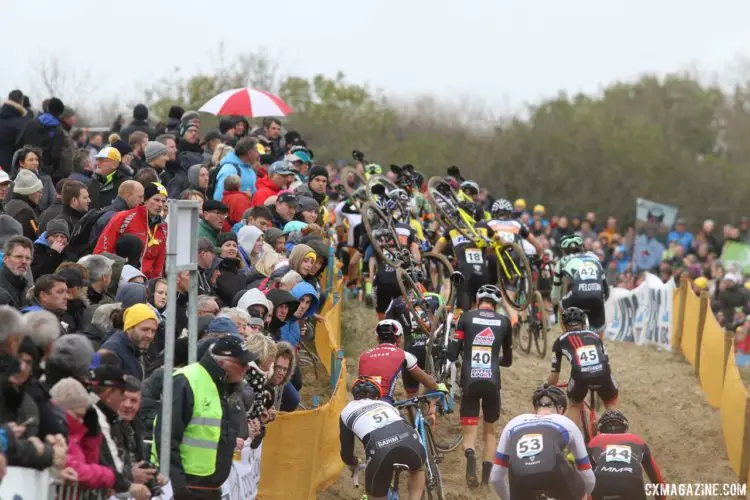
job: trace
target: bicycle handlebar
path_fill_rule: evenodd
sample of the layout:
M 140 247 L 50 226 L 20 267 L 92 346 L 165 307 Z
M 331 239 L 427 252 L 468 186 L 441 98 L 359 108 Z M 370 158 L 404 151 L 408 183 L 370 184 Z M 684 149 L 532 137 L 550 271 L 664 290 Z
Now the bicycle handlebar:
M 444 400 L 445 396 L 444 392 L 433 391 L 428 393 L 405 400 L 394 402 L 392 406 L 398 408 L 415 407 L 422 403 L 429 402 L 434 399 L 435 400 Z

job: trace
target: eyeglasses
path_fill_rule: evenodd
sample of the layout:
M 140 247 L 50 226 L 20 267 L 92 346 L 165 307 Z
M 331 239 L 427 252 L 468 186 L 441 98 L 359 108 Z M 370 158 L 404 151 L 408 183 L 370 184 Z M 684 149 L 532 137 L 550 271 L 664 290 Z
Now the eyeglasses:
M 25 255 L 10 255 L 9 258 L 19 262 L 31 262 L 32 260 L 33 259 L 29 256 Z
M 275 372 L 284 373 L 288 373 L 289 371 L 289 367 L 287 366 L 274 365 L 274 370 Z

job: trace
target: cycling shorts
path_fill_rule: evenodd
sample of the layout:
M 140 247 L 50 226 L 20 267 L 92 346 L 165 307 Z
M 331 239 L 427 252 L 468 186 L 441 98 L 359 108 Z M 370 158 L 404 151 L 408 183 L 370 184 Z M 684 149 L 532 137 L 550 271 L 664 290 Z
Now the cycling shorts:
M 420 384 L 411 374 L 411 372 L 407 370 L 402 370 L 402 380 L 404 388 L 408 392 L 416 392 L 419 390 Z M 423 345 L 419 346 L 413 346 L 408 348 L 407 351 L 415 356 L 417 359 L 419 367 L 424 370 L 426 365 L 426 347 Z
M 563 309 L 571 307 L 578 307 L 582 309 L 586 312 L 589 324 L 589 328 L 596 333 L 600 333 L 606 325 L 605 312 L 605 302 L 603 292 L 585 292 L 577 291 L 572 287 L 571 290 L 561 301 Z
M 422 469 L 426 460 L 425 452 L 415 429 L 402 420 L 385 426 L 372 432 L 368 436 L 366 447 L 367 456 L 370 457 L 366 470 L 365 488 L 368 495 L 376 497 L 386 497 L 388 492 L 393 475 L 393 464 L 401 464 L 407 466 L 411 472 Z
M 537 500 L 540 494 L 545 493 L 550 497 L 559 500 L 581 500 L 585 493 L 585 486 L 582 478 L 571 466 L 563 456 L 558 455 L 556 467 L 551 471 L 543 473 L 514 476 L 511 469 L 509 476 L 510 497 L 514 500 Z
M 567 394 L 568 398 L 573 402 L 578 403 L 582 402 L 586 397 L 590 388 L 593 387 L 601 399 L 606 403 L 608 403 L 616 398 L 619 394 L 619 390 L 616 382 L 611 374 L 606 374 L 599 377 L 586 380 L 576 380 L 572 378 L 568 381 Z
M 501 396 L 499 387 L 490 382 L 484 381 L 478 381 L 469 384 L 468 388 L 462 392 L 460 414 L 460 418 L 462 425 L 477 425 L 481 403 L 481 407 L 484 421 L 488 423 L 493 423 L 499 420 L 501 405 Z
M 376 313 L 385 313 L 393 299 L 401 296 L 401 292 L 397 283 L 379 283 L 376 281 L 373 286 L 372 293 L 375 299 L 376 309 Z
M 625 476 L 627 475 L 620 476 L 612 474 L 604 474 L 596 476 L 596 486 L 592 493 L 592 500 L 647 500 L 643 481 L 640 477 Z
M 476 295 L 480 287 L 489 283 L 488 277 L 485 275 L 479 275 L 471 273 L 464 273 L 462 270 L 462 273 L 466 279 L 460 284 L 458 292 L 458 307 L 464 311 L 470 310 L 472 305 L 475 301 Z

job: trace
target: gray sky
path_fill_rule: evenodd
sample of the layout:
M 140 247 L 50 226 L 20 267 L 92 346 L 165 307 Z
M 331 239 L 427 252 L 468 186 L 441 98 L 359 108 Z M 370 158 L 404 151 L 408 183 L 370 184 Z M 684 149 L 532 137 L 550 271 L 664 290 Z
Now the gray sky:
M 97 97 L 138 98 L 145 83 L 170 74 L 176 65 L 186 73 L 212 67 L 211 57 L 223 41 L 227 57 L 265 47 L 279 62 L 282 73 L 306 76 L 344 72 L 349 80 L 381 88 L 393 95 L 432 94 L 444 100 L 477 99 L 502 113 L 556 94 L 560 89 L 594 91 L 616 79 L 632 79 L 644 72 L 663 73 L 697 66 L 706 71 L 725 71 L 743 54 L 750 54 L 750 3 L 746 0 L 567 0 L 465 0 L 461 2 L 438 0 L 287 0 L 283 2 L 243 0 L 225 2 L 201 0 L 130 0 L 115 3 L 90 0 L 0 0 L 0 95 L 15 87 L 28 89 L 40 60 L 58 55 L 79 74 L 91 74 Z

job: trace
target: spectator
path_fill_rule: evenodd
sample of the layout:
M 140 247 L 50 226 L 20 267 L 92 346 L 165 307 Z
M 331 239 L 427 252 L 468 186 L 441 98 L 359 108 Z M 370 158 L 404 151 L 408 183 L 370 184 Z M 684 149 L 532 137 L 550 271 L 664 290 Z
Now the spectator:
M 251 208 L 251 204 L 250 197 L 245 193 L 240 191 L 241 180 L 239 176 L 233 175 L 225 177 L 222 203 L 228 207 L 228 215 L 225 224 L 225 229 L 229 229 L 242 220 L 242 216 L 247 210 Z
M 166 258 L 166 227 L 162 222 L 161 216 L 167 197 L 166 189 L 160 184 L 154 183 L 144 188 L 144 205 L 115 214 L 105 228 L 96 245 L 93 253 L 114 252 L 119 238 L 124 235 L 131 234 L 139 239 L 145 249 L 141 266 L 141 271 L 149 279 L 158 277 L 162 275 Z
M 130 179 L 132 174 L 122 166 L 122 157 L 119 151 L 112 147 L 104 147 L 96 156 L 96 168 L 89 188 L 89 192 L 91 200 L 90 206 L 96 209 L 103 208 L 111 205 L 118 194 L 121 184 Z
M 140 131 L 146 134 L 149 139 L 153 140 L 156 136 L 154 129 L 150 127 L 148 123 L 149 111 L 147 107 L 143 104 L 138 104 L 133 109 L 133 120 L 125 127 L 121 129 L 120 134 L 123 141 L 128 141 L 131 134 L 136 131 Z
M 181 121 L 180 128 L 179 137 L 177 141 L 177 145 L 179 153 L 190 152 L 199 154 L 202 160 L 202 156 L 203 150 L 200 145 L 200 139 L 199 135 L 200 131 L 200 122 L 188 116 L 186 112 Z
M 164 183 L 162 176 L 165 172 L 166 165 L 169 159 L 168 151 L 166 146 L 160 142 L 151 141 L 146 144 L 144 151 L 145 165 L 154 169 L 159 177 L 159 182 Z
M 113 436 L 113 429 L 117 426 L 119 419 L 118 412 L 122 402 L 126 383 L 121 368 L 115 365 L 102 364 L 93 370 L 90 385 L 95 401 L 94 406 L 97 416 L 98 424 L 102 431 L 103 438 L 100 450 L 100 463 L 112 469 L 115 474 L 115 484 L 113 488 L 117 494 L 128 492 L 138 500 L 146 500 L 150 498 L 150 491 L 146 486 L 134 483 L 128 479 L 128 473 L 125 469 L 125 458 L 120 453 Z
M 284 153 L 284 149 L 281 143 L 281 121 L 277 118 L 264 118 L 262 127 L 255 131 L 252 135 L 256 137 L 269 147 L 271 150 L 266 152 L 277 159 L 282 157 Z
M 71 262 L 66 262 L 57 269 L 56 273 L 65 279 L 67 290 L 67 313 L 61 317 L 62 322 L 68 325 L 66 330 L 72 332 L 78 332 L 83 330 L 83 317 L 87 304 L 86 297 L 88 281 L 88 277 L 86 269 L 81 265 Z
M 204 137 L 204 142 L 205 146 L 203 158 L 205 164 L 210 162 L 214 153 L 218 147 L 231 140 L 231 138 L 223 135 L 219 129 L 211 129 Z
M 85 314 L 90 315 L 90 320 L 84 321 L 85 325 L 83 329 L 82 334 L 87 337 L 93 347 L 98 350 L 102 344 L 110 337 L 115 330 L 113 318 L 116 314 L 121 315 L 122 305 L 119 303 L 109 303 L 90 307 Z
M 239 190 L 249 196 L 253 196 L 257 188 L 257 176 L 253 167 L 256 163 L 259 155 L 256 148 L 257 142 L 254 138 L 247 137 L 239 140 L 236 145 L 234 151 L 227 154 L 221 161 L 216 177 L 215 189 L 213 195 L 214 200 L 223 200 L 224 183 L 225 179 L 232 175 L 238 175 L 241 179 Z M 261 203 L 253 203 L 256 205 Z
M 163 134 L 156 137 L 155 141 L 164 145 L 167 149 L 167 162 L 164 170 L 161 175 L 162 184 L 167 185 L 180 170 L 180 164 L 177 157 L 176 133 L 174 134 Z
M 272 216 L 268 208 L 264 206 L 256 206 L 244 212 L 241 221 L 233 226 L 232 230 L 236 233 L 238 233 L 240 229 L 246 225 L 249 226 L 255 226 L 264 232 L 268 229 L 272 227 Z
M 692 247 L 694 237 L 693 237 L 692 233 L 688 232 L 686 228 L 686 220 L 683 218 L 678 218 L 676 222 L 675 227 L 668 235 L 667 239 L 668 243 L 675 242 L 681 246 L 685 252 L 689 251 Z
M 134 180 L 127 180 L 122 183 L 118 189 L 117 196 L 110 205 L 101 209 L 100 215 L 96 216 L 95 221 L 89 235 L 88 242 L 92 252 L 99 237 L 108 223 L 116 213 L 136 208 L 142 204 L 144 200 L 144 186 L 140 183 Z
M 297 201 L 298 201 L 295 214 L 294 219 L 310 224 L 314 224 L 318 221 L 320 214 L 320 205 L 312 198 L 305 196 L 300 196 Z
M 47 230 L 34 242 L 33 262 L 31 266 L 32 276 L 41 276 L 45 274 L 52 274 L 64 261 L 75 261 L 75 255 L 67 248 L 70 235 L 66 221 L 57 219 L 49 222 Z
M 198 297 L 198 318 L 207 317 L 214 317 L 219 313 L 220 309 L 216 301 L 215 297 L 208 295 L 202 295 Z
M 273 339 L 277 341 L 281 339 L 281 330 L 289 321 L 293 320 L 295 311 L 299 305 L 297 298 L 289 292 L 276 288 L 269 291 L 267 295 L 268 300 L 273 304 L 273 314 L 271 322 L 269 326 L 269 332 Z
M 262 257 L 264 240 L 262 231 L 254 226 L 244 226 L 238 233 L 237 238 L 241 259 L 248 268 L 254 267 Z
M 183 108 L 179 106 L 174 105 L 169 108 L 168 114 L 168 118 L 165 129 L 164 133 L 167 134 L 176 135 L 179 133 L 179 129 L 181 118 L 185 112 Z
M 32 118 L 23 106 L 23 93 L 19 90 L 14 90 L 9 93 L 8 98 L 0 107 L 0 168 L 6 171 L 11 171 L 13 153 L 15 152 L 17 140 L 21 134 L 28 121 Z
M 307 320 L 311 318 L 317 314 L 319 307 L 319 295 L 315 288 L 308 283 L 303 281 L 295 286 L 290 292 L 298 302 L 298 304 L 293 314 L 288 314 L 288 320 L 285 325 L 281 327 L 279 339 L 289 343 L 296 348 L 300 345 L 302 335 L 306 334 L 307 328 Z
M 273 206 L 270 210 L 272 215 L 273 226 L 283 230 L 287 223 L 293 220 L 296 213 L 298 202 L 297 197 L 291 192 L 284 192 L 279 194 Z
M 7 172 L 0 170 L 0 211 L 2 211 L 2 208 L 9 194 L 11 185 L 11 180 Z
M 297 359 L 296 350 L 292 345 L 287 342 L 281 341 L 276 344 L 277 348 L 277 352 L 275 362 L 273 368 L 273 374 L 269 380 L 267 385 L 273 392 L 274 398 L 273 405 L 273 409 L 290 412 L 296 410 L 300 402 L 300 396 L 298 391 L 291 383 L 291 379 L 297 368 Z
M 95 156 L 103 146 L 104 142 L 104 138 L 102 132 L 91 132 L 89 136 L 89 140 L 85 148 L 89 154 L 92 164 L 95 163 Z
M 81 148 L 74 151 L 73 164 L 73 172 L 68 179 L 82 182 L 87 188 L 91 181 L 94 171 L 95 160 L 93 160 L 88 150 Z
M 65 378 L 57 383 L 50 391 L 53 400 L 65 413 L 68 431 L 68 454 L 66 460 L 66 465 L 75 471 L 77 483 L 85 488 L 97 489 L 102 488 L 112 488 L 115 483 L 115 472 L 110 468 L 99 464 L 99 453 L 103 436 L 96 417 L 96 413 L 91 406 L 88 393 L 83 385 L 74 378 Z
M 21 170 L 18 174 L 14 183 L 12 199 L 6 203 L 4 208 L 6 214 L 12 217 L 22 225 L 24 236 L 32 240 L 36 239 L 39 235 L 38 215 L 39 213 L 39 204 L 41 200 L 43 187 L 42 183 L 35 174 L 27 170 Z
M 68 289 L 66 280 L 63 276 L 56 274 L 47 274 L 39 277 L 36 281 L 33 288 L 33 296 L 30 305 L 21 310 L 22 313 L 44 310 L 51 312 L 60 320 L 67 313 L 68 303 Z M 67 333 L 66 325 L 60 325 L 63 329 L 63 333 Z M 75 331 L 71 329 L 71 333 Z
M 3 265 L 0 271 L 0 304 L 7 305 L 19 309 L 26 303 L 26 294 L 30 285 L 27 276 L 32 262 L 33 246 L 32 241 L 23 236 L 12 236 L 4 245 Z
M 718 254 L 720 253 L 721 249 L 714 234 L 715 225 L 713 220 L 707 218 L 704 222 L 700 231 L 698 232 L 693 240 L 693 247 L 694 249 L 698 247 L 700 243 L 706 243 L 708 247 L 708 252 L 712 252 Z
M 149 135 L 140 131 L 133 131 L 127 140 L 129 146 L 132 152 L 132 158 L 128 164 L 136 174 L 147 166 L 145 156 L 145 149 L 149 141 Z
M 69 147 L 67 143 L 70 139 L 62 128 L 60 118 L 64 111 L 64 103 L 54 96 L 48 103 L 47 111 L 39 115 L 36 119 L 30 120 L 26 123 L 17 144 L 21 146 L 35 146 L 41 150 L 40 171 L 52 177 L 53 183 L 69 176 L 72 171 L 72 153 L 69 158 L 65 153 Z
M 241 268 L 241 262 L 239 258 L 226 257 L 217 259 L 215 263 L 215 268 L 218 272 L 214 287 L 215 292 L 219 300 L 225 304 L 231 304 L 235 295 L 239 292 L 244 289 L 247 281 L 247 275 Z
M 207 200 L 203 206 L 203 215 L 199 223 L 198 232 L 198 236 L 207 239 L 212 245 L 216 246 L 216 240 L 223 227 L 226 220 L 229 209 L 221 202 L 213 200 Z
M 277 161 L 271 165 L 267 176 L 257 180 L 257 189 L 254 193 L 251 200 L 253 206 L 262 206 L 270 196 L 276 196 L 292 182 L 295 177 L 295 173 L 288 161 Z
M 152 307 L 146 304 L 136 304 L 124 310 L 124 331 L 115 332 L 101 347 L 112 352 L 118 357 L 124 373 L 141 380 L 145 377 L 144 367 L 141 359 L 143 352 L 149 348 L 155 336 L 159 323 L 157 316 Z
M 236 139 L 239 140 L 249 135 L 250 133 L 250 125 L 248 121 L 245 117 L 239 116 L 231 116 L 230 119 L 232 120 L 233 124 L 232 132 L 227 132 L 230 134 Z
M 238 238 L 236 234 L 232 232 L 221 232 L 217 238 L 217 248 L 220 253 L 220 257 L 223 259 L 239 259 Z M 244 267 L 241 263 L 239 267 Z
M 119 139 L 111 143 L 111 146 L 119 152 L 121 157 L 121 162 L 119 167 L 127 176 L 131 177 L 135 174 L 135 170 L 131 166 L 134 157 L 132 148 L 128 143 Z
M 286 236 L 282 230 L 278 228 L 272 227 L 265 231 L 264 236 L 264 254 L 271 250 L 284 256 L 285 252 Z
M 213 491 L 201 494 L 203 498 L 219 498 L 221 486 L 227 479 L 231 470 L 233 452 L 236 446 L 237 428 L 233 424 L 237 419 L 236 411 L 226 402 L 230 392 L 229 385 L 243 382 L 249 364 L 256 360 L 256 356 L 252 354 L 242 340 L 232 336 L 226 336 L 217 340 L 206 354 L 202 356 L 199 362 L 188 366 L 174 375 L 174 398 L 172 404 L 172 437 L 169 457 L 160 456 L 161 450 L 160 444 L 161 417 L 157 418 L 154 430 L 154 448 L 159 460 L 167 460 L 170 465 L 170 478 L 175 498 L 196 498 L 196 492 Z M 206 451 L 191 444 L 191 440 L 199 437 L 205 440 L 205 434 L 190 421 L 198 418 L 208 418 L 220 422 L 220 431 L 211 438 L 212 449 L 207 456 Z
M 213 293 L 216 280 L 218 276 L 214 263 L 217 257 L 215 253 L 215 245 L 205 238 L 198 238 L 198 262 L 199 294 L 204 295 L 210 295 Z
M 318 218 L 318 223 L 324 223 L 325 213 L 325 208 L 328 204 L 327 188 L 329 183 L 328 171 L 325 167 L 319 166 L 313 166 L 309 171 L 307 185 L 296 189 L 296 194 L 302 196 L 308 196 L 314 199 L 320 207 L 320 215 Z
M 21 170 L 27 170 L 33 173 L 41 181 L 43 186 L 41 199 L 39 203 L 39 211 L 44 210 L 51 206 L 59 197 L 60 188 L 56 190 L 56 184 L 51 177 L 40 170 L 41 162 L 41 151 L 37 148 L 29 146 L 25 146 L 19 150 L 14 154 L 11 175 L 15 180 Z M 6 197 L 6 202 L 10 200 Z
M 54 186 L 52 202 L 47 207 L 42 207 L 40 202 L 39 210 L 42 212 L 39 218 L 40 233 L 45 230 L 41 228 L 46 227 L 46 223 L 53 219 L 58 218 L 62 213 L 64 206 L 62 199 L 62 191 L 64 186 L 70 179 L 62 179 Z M 43 193 L 42 201 L 44 201 L 47 192 Z
M 112 267 L 114 262 L 110 259 L 101 255 L 86 255 L 77 262 L 84 266 L 89 274 L 89 281 L 87 294 L 88 302 L 92 305 L 98 305 L 104 303 L 110 303 L 114 300 L 112 296 L 108 294 L 108 289 L 112 281 Z
M 90 199 L 88 191 L 85 185 L 78 181 L 69 180 L 63 184 L 61 193 L 63 206 L 62 211 L 55 219 L 63 219 L 67 224 L 68 230 L 72 233 L 79 220 L 89 211 Z M 45 231 L 47 221 L 43 220 L 44 213 L 40 219 L 40 231 Z

